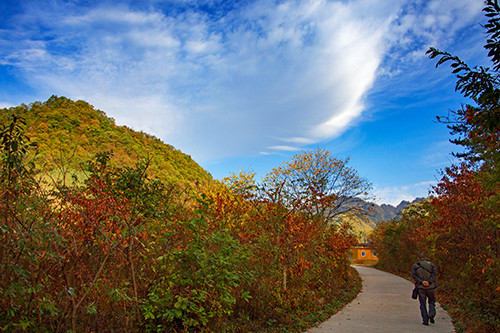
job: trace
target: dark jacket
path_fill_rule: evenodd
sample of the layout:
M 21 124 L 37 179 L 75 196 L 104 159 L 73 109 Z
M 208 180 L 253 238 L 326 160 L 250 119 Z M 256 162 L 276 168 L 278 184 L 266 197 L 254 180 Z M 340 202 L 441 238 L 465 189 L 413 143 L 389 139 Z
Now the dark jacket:
M 437 271 L 433 263 L 429 261 L 425 260 L 421 260 L 412 266 L 412 276 L 415 281 L 418 288 L 423 289 L 435 289 L 438 285 L 436 279 L 437 275 Z M 429 286 L 425 287 L 422 283 L 424 281 L 429 281 Z

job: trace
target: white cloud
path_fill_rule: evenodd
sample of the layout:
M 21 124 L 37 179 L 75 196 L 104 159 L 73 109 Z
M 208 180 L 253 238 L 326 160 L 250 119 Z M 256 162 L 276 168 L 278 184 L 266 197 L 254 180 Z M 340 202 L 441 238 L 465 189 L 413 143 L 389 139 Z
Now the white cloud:
M 273 146 L 267 147 L 271 150 L 286 151 L 297 151 L 298 149 L 297 147 L 281 145 L 276 145 L 278 146 Z
M 427 197 L 432 186 L 436 185 L 436 181 L 427 181 L 418 183 L 401 186 L 394 186 L 390 187 L 374 188 L 375 202 L 378 204 L 390 204 L 396 207 L 401 201 L 405 200 L 410 202 L 419 197 Z
M 305 145 L 314 143 L 314 141 L 308 138 L 298 137 L 292 137 L 290 138 L 280 138 L 280 140 L 284 142 L 295 143 L 301 145 Z
M 201 161 L 233 156 L 296 150 L 301 146 L 336 137 L 359 120 L 365 109 L 363 100 L 373 84 L 387 50 L 395 44 L 408 48 L 416 35 L 429 39 L 444 38 L 446 29 L 450 24 L 455 31 L 468 22 L 467 17 L 455 20 L 462 9 L 477 10 L 478 5 L 465 1 L 431 1 L 423 12 L 413 11 L 401 0 L 359 0 L 347 2 L 316 0 L 293 0 L 277 3 L 265 0 L 257 0 L 214 19 L 195 9 L 182 11 L 173 16 L 152 5 L 145 11 L 107 4 L 93 9 L 65 6 L 59 11 L 41 6 L 16 18 L 19 22 L 16 40 L 0 35 L 0 63 L 13 66 L 21 71 L 31 86 L 38 87 L 40 96 L 60 95 L 87 100 L 122 124 L 154 134 Z
M 478 20 L 482 17 L 481 12 L 483 5 L 483 1 L 457 0 L 433 0 L 429 1 L 406 1 L 402 3 L 399 11 L 391 25 L 390 32 L 385 37 L 392 48 L 389 57 L 397 62 L 401 61 L 405 62 L 418 60 L 426 57 L 425 53 L 429 47 L 447 48 L 450 43 L 456 39 L 457 35 L 461 33 L 463 29 L 472 25 L 478 25 Z
M 22 48 L 14 50 L 2 61 L 36 73 L 28 78 L 33 86 L 46 87 L 41 91 L 47 95 L 56 94 L 85 99 L 118 120 L 134 128 L 150 131 L 201 159 L 219 158 L 240 152 L 245 153 L 257 152 L 266 147 L 282 151 L 284 142 L 294 141 L 298 136 L 306 144 L 341 133 L 362 112 L 361 97 L 371 85 L 382 53 L 378 42 L 384 31 L 366 34 L 371 27 L 355 17 L 356 12 L 341 2 L 309 1 L 292 1 L 277 5 L 266 1 L 258 1 L 223 18 L 231 23 L 230 31 L 223 20 L 211 21 L 204 15 L 194 12 L 186 12 L 175 17 L 169 17 L 159 11 L 143 12 L 129 10 L 123 6 L 115 7 L 106 6 L 85 11 L 44 14 L 38 19 L 51 18 L 41 23 L 55 36 L 35 46 L 30 44 L 35 38 L 27 33 Z M 62 50 L 64 42 L 69 50 Z

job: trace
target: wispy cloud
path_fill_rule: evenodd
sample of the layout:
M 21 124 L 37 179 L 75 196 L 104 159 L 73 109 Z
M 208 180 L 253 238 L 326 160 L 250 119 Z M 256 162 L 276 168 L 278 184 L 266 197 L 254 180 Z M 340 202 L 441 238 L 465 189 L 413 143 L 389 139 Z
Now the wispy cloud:
M 453 144 L 448 141 L 443 141 L 441 142 L 436 142 L 431 146 L 427 150 L 421 158 L 421 163 L 424 165 L 436 168 L 443 168 L 457 162 L 459 160 L 450 152 L 455 151 L 463 151 L 463 148 Z
M 425 53 L 429 47 L 447 48 L 449 44 L 455 41 L 458 34 L 462 33 L 464 28 L 468 28 L 472 25 L 479 25 L 477 21 L 481 19 L 482 1 L 459 0 L 454 1 L 446 0 L 431 0 L 429 1 L 403 1 L 396 16 L 391 24 L 391 32 L 385 36 L 390 47 L 386 57 L 386 66 L 382 67 L 383 74 L 390 75 L 397 72 L 402 64 L 415 61 L 426 57 Z M 465 49 L 471 45 L 464 45 Z
M 316 0 L 267 1 L 262 0 L 245 3 L 216 13 L 199 10 L 192 2 L 186 2 L 181 10 L 166 9 L 154 1 L 141 8 L 109 3 L 93 8 L 80 7 L 63 1 L 37 2 L 13 19 L 9 28 L 0 31 L 0 64 L 14 67 L 44 99 L 52 94 L 84 99 L 106 112 L 119 123 L 154 134 L 200 160 L 210 160 L 232 156 L 297 150 L 303 146 L 338 136 L 357 121 L 365 110 L 364 99 L 372 87 L 389 49 L 396 47 L 408 53 L 415 38 L 420 38 L 420 46 L 445 37 L 450 27 L 456 31 L 469 22 L 463 10 L 478 11 L 478 5 L 468 1 L 431 1 L 416 7 L 401 0 L 359 0 L 347 2 Z
M 402 200 L 410 201 L 410 202 L 419 197 L 427 197 L 432 186 L 436 185 L 436 181 L 427 181 L 414 184 L 409 184 L 405 186 L 398 186 L 379 188 L 374 189 L 375 198 L 376 198 L 375 202 L 379 204 L 385 203 L 390 204 L 395 206 L 399 204 Z
M 271 150 L 284 151 L 297 151 L 298 149 L 297 147 L 281 145 L 277 146 L 273 146 L 267 147 Z

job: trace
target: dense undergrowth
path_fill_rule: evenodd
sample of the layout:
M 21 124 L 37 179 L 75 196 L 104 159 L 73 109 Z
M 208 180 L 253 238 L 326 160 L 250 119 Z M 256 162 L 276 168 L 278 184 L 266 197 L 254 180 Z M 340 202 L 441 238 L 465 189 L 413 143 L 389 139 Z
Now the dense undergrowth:
M 450 313 L 457 332 L 492 333 L 498 332 L 500 307 L 498 286 L 500 273 L 498 262 L 498 229 L 491 222 L 499 218 L 498 211 L 485 210 L 483 205 L 469 197 L 461 202 L 455 197 L 441 197 L 410 206 L 403 214 L 400 220 L 394 220 L 379 224 L 372 236 L 379 258 L 378 268 L 411 279 L 411 267 L 417 260 L 417 252 L 428 252 L 427 258 L 437 266 L 439 287 L 437 289 L 438 300 Z M 469 218 L 461 219 L 459 214 L 464 214 Z M 448 207 L 442 207 L 445 203 Z
M 355 296 L 360 288 L 359 278 L 349 265 L 348 250 L 354 241 L 347 226 L 328 224 L 325 218 L 310 209 L 311 205 L 306 196 L 286 195 L 270 181 L 266 186 L 256 187 L 248 174 L 237 175 L 225 183 L 215 182 L 188 195 L 177 185 L 148 176 L 149 159 L 134 166 L 116 167 L 110 164 L 111 154 L 102 152 L 84 164 L 72 182 L 46 174 L 28 159 L 33 146 L 24 134 L 23 120 L 15 117 L 1 131 L 0 215 L 0 330 L 8 332 L 144 332 L 299 332 L 327 318 Z M 330 199 L 315 188 L 313 197 L 317 208 Z M 280 172 L 275 172 L 273 180 L 279 179 Z

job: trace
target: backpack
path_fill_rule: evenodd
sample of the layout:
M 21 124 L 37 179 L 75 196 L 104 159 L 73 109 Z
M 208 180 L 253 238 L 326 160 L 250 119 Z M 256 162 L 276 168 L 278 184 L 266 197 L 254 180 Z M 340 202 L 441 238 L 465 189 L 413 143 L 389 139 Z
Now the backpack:
M 432 272 L 432 267 L 430 262 L 428 261 L 421 261 L 416 263 L 418 267 L 416 271 L 417 276 L 424 281 L 428 281 L 430 279 Z
M 421 261 L 416 263 L 417 266 L 416 273 L 417 276 L 424 281 L 429 281 L 430 278 L 432 274 L 432 264 L 428 261 Z M 419 285 L 419 288 L 426 289 L 433 289 L 438 287 L 437 281 L 433 281 L 429 286 L 425 287 L 423 285 Z

